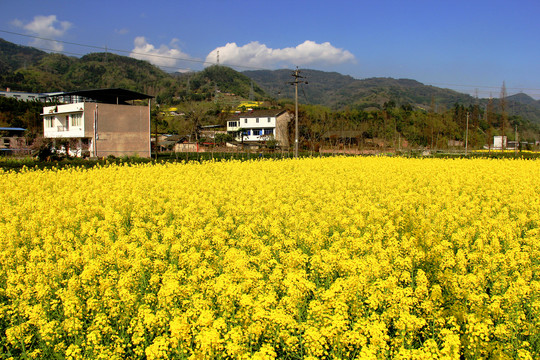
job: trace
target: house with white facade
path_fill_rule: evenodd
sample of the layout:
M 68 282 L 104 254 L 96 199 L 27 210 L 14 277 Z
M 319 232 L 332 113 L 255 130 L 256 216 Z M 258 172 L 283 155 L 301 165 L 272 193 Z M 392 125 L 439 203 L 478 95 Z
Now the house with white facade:
M 508 146 L 507 141 L 507 137 L 505 136 L 494 136 L 493 139 L 493 145 L 492 149 L 501 149 L 505 148 L 505 150 Z
M 68 102 L 57 105 L 44 107 L 42 113 L 44 125 L 44 137 L 53 139 L 57 149 L 73 156 L 105 157 L 110 155 L 117 156 L 136 156 L 151 157 L 150 120 L 150 102 L 151 96 L 123 89 L 102 89 L 100 90 L 88 90 L 65 93 L 58 93 L 58 98 Z M 134 100 L 148 99 L 148 105 L 135 105 Z
M 289 136 L 288 125 L 293 117 L 290 113 L 282 109 L 272 109 L 270 110 L 254 110 L 243 113 L 237 113 L 227 121 L 227 132 L 234 135 L 236 141 L 246 143 L 263 143 L 274 138 L 281 147 L 289 147 Z
M 13 98 L 17 100 L 24 101 L 39 101 L 43 100 L 46 96 L 45 94 L 37 93 L 30 93 L 17 91 L 13 91 L 9 88 L 8 88 L 4 91 L 0 91 L 0 97 Z

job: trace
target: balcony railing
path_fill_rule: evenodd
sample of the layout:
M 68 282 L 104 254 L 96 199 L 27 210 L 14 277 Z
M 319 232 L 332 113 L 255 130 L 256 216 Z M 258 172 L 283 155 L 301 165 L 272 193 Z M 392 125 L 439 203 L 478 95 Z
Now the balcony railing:
M 60 132 L 67 131 L 69 130 L 67 126 L 57 126 L 57 131 Z

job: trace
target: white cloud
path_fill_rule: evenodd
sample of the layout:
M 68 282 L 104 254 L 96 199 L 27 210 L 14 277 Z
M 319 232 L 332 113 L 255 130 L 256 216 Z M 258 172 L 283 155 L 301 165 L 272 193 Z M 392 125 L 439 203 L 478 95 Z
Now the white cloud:
M 328 42 L 319 44 L 313 41 L 308 40 L 303 43 L 295 47 L 291 47 L 280 49 L 275 49 L 269 48 L 265 45 L 258 42 L 252 42 L 240 47 L 235 43 L 228 43 L 224 46 L 216 48 L 207 55 L 206 62 L 213 63 L 217 62 L 217 53 L 219 50 L 219 58 L 221 64 L 239 65 L 258 68 L 265 67 L 275 67 L 293 65 L 297 65 L 302 66 L 314 64 L 325 65 L 331 65 L 349 62 L 355 62 L 355 58 L 353 54 L 346 50 L 340 49 L 333 46 Z
M 115 32 L 120 35 L 125 35 L 129 33 L 129 29 L 125 28 L 120 28 L 122 29 L 115 29 Z
M 174 38 L 169 45 L 162 45 L 158 48 L 146 41 L 146 37 L 135 37 L 134 44 L 135 46 L 129 56 L 141 60 L 145 60 L 155 65 L 163 67 L 177 67 L 180 60 L 192 59 L 190 56 L 184 53 L 178 48 L 177 44 L 179 40 Z
M 20 20 L 16 19 L 12 22 L 12 24 L 25 30 L 30 34 L 45 38 L 57 39 L 63 36 L 72 25 L 72 23 L 65 21 L 59 21 L 55 15 L 43 16 L 42 14 L 34 17 L 33 21 L 26 23 L 26 24 Z M 52 50 L 57 51 L 63 51 L 63 44 L 55 41 L 39 39 L 34 39 L 30 45 L 37 46 L 52 47 Z

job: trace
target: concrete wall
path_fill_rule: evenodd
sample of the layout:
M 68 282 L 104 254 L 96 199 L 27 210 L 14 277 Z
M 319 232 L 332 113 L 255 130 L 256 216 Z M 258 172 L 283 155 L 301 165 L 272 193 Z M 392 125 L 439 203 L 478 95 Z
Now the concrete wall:
M 295 117 L 287 112 L 282 113 L 284 114 L 279 115 L 276 119 L 276 123 L 275 138 L 279 144 L 283 148 L 288 148 L 290 144 L 289 141 L 288 123 Z
M 178 143 L 173 147 L 174 152 L 204 152 L 204 147 L 200 147 L 195 143 Z
M 97 116 L 96 120 L 97 126 L 96 137 L 92 143 L 90 148 L 94 156 L 101 157 L 112 155 L 119 157 L 124 156 L 134 156 L 151 157 L 150 142 L 150 131 L 149 110 L 149 106 L 139 106 L 107 104 L 85 103 L 84 121 L 85 127 L 85 137 L 94 138 L 94 118 L 97 108 Z M 94 148 L 97 153 L 93 153 Z
M 494 136 L 493 139 L 493 148 L 496 149 L 502 149 L 504 145 L 505 149 L 507 146 L 507 137 L 505 136 Z

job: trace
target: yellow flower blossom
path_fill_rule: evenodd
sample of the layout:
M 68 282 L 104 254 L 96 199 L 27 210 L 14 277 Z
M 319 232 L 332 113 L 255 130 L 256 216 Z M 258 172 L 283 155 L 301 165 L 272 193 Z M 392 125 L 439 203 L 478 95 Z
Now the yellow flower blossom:
M 0 340 L 0 358 L 137 359 L 191 358 L 196 359 L 352 358 L 365 359 L 396 358 L 428 359 L 491 358 L 540 358 L 540 278 L 540 160 L 446 159 L 418 159 L 375 157 L 334 157 L 240 162 L 168 163 L 40 170 L 0 171 Z

